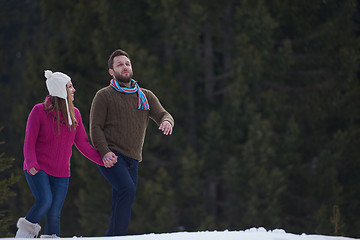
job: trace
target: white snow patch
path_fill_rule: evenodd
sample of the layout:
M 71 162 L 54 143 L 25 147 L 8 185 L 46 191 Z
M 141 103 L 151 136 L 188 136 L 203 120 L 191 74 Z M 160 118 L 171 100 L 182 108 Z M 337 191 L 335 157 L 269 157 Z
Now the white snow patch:
M 345 240 L 358 239 L 356 238 L 352 238 L 336 236 L 314 235 L 308 235 L 304 233 L 300 235 L 295 234 L 287 233 L 282 229 L 267 230 L 263 227 L 255 228 L 256 227 L 242 231 L 212 231 L 190 232 L 183 232 L 167 233 L 155 234 L 153 233 L 141 235 L 131 235 L 119 237 L 83 237 L 61 238 L 64 239 L 72 239 L 72 240 L 80 238 L 79 240 Z M 14 238 L 0 238 L 3 240 L 12 239 Z

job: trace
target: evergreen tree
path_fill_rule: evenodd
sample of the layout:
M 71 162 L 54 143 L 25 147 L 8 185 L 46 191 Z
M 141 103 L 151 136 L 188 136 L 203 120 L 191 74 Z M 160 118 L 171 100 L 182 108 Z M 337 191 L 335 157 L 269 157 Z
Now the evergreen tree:
M 108 227 L 110 220 L 110 213 L 112 202 L 112 194 L 110 185 L 101 174 L 96 165 L 87 159 L 78 152 L 73 151 L 72 164 L 72 169 L 73 177 L 71 177 L 69 190 L 73 192 L 68 196 L 73 198 L 73 201 L 67 201 L 64 206 L 63 215 L 63 219 L 72 218 L 76 221 L 71 224 L 79 227 L 73 227 L 73 230 L 68 232 L 79 236 L 104 236 Z M 75 208 L 78 212 L 73 213 Z
M 0 236 L 4 237 L 8 237 L 13 236 L 14 233 L 10 230 L 13 226 L 16 221 L 13 213 L 9 211 L 9 200 L 17 195 L 12 187 L 18 182 L 19 178 L 14 172 L 8 172 L 13 169 L 14 158 L 5 157 L 5 153 L 0 153 L 0 171 L 1 175 L 0 184 L 0 205 L 2 210 L 0 210 Z M 5 144 L 1 140 L 0 144 Z M 0 133 L 3 129 L 1 126 Z
M 358 71 L 358 54 L 352 50 L 358 48 L 359 43 L 355 34 L 357 28 L 354 24 L 354 15 L 357 11 L 355 1 L 326 1 L 321 4 L 309 1 L 304 4 L 306 14 L 297 14 L 305 12 L 301 5 L 289 5 L 282 3 L 277 6 L 279 10 L 275 14 L 278 19 L 288 19 L 288 21 L 282 21 L 280 36 L 291 41 L 293 62 L 288 71 L 288 81 L 277 87 L 288 95 L 286 104 L 280 114 L 290 114 L 295 117 L 301 133 L 298 150 L 301 154 L 301 161 L 295 161 L 295 169 L 301 169 L 301 171 L 292 171 L 297 174 L 292 176 L 288 185 L 287 193 L 295 193 L 296 197 L 302 204 L 302 208 L 292 207 L 295 212 L 289 214 L 295 214 L 299 228 L 294 224 L 288 228 L 298 231 L 316 232 L 323 234 L 333 234 L 331 218 L 333 207 L 341 203 L 342 188 L 338 171 L 338 164 L 343 161 L 333 144 L 337 132 L 348 128 L 353 129 L 356 106 L 347 104 L 350 91 L 348 91 L 350 84 L 353 90 L 357 91 L 358 85 L 354 80 Z M 341 163 L 341 168 L 346 172 L 351 170 Z M 355 100 L 357 94 L 352 94 Z M 330 183 L 331 187 L 324 186 Z M 334 191 L 326 191 L 331 188 Z M 345 226 L 341 225 L 339 230 Z
M 159 233 L 167 231 L 173 232 L 177 231 L 178 223 L 178 214 L 175 207 L 175 192 L 172 186 L 171 178 L 168 173 L 164 168 L 159 168 L 155 173 L 154 178 L 145 182 L 139 184 L 137 197 L 134 203 L 132 221 L 129 228 L 129 233 L 146 233 L 150 232 Z
M 91 101 L 96 91 L 108 83 L 107 58 L 115 48 L 127 50 L 132 59 L 135 75 L 141 86 L 152 90 L 175 118 L 174 134 L 170 137 L 161 136 L 154 124 L 150 122 L 144 147 L 144 161 L 140 164 L 138 196 L 135 200 L 132 233 L 175 230 L 177 224 L 189 230 L 230 228 L 238 230 L 262 223 L 265 228 L 278 227 L 296 233 L 340 234 L 358 237 L 358 179 L 357 175 L 359 111 L 358 61 L 359 57 L 359 2 L 354 0 L 298 1 L 229 1 L 223 2 L 166 0 L 162 1 L 61 1 L 2 1 L 0 11 L 1 50 L 2 57 L 0 67 L 1 95 L 10 101 L 3 101 L 0 107 L 3 113 L 0 118 L 7 144 L 7 153 L 19 160 L 14 163 L 17 173 L 22 176 L 22 146 L 27 116 L 34 104 L 42 101 L 47 93 L 44 83 L 43 70 L 62 71 L 70 75 L 77 90 L 75 104 L 80 109 L 86 128 Z M 103 235 L 106 227 L 88 219 L 90 213 L 107 223 L 109 206 L 101 203 L 110 201 L 110 187 L 92 163 L 86 160 L 75 150 L 72 159 L 72 174 L 69 191 L 63 210 L 62 227 L 64 235 Z M 23 216 L 34 203 L 24 177 L 20 179 L 19 184 L 13 188 L 18 197 L 5 208 L 15 216 Z M 147 202 L 153 192 L 170 197 L 162 209 L 155 201 Z M 154 217 L 159 227 L 141 224 L 153 222 Z M 171 212 L 172 222 L 164 215 L 165 211 Z M 152 209 L 159 209 L 159 213 L 146 211 L 146 206 Z M 10 176 L 8 168 L 4 174 Z
M 223 199 L 224 193 L 223 184 L 224 180 L 222 174 L 222 168 L 226 157 L 225 138 L 223 122 L 219 113 L 212 111 L 207 121 L 204 125 L 204 133 L 199 141 L 200 143 L 200 159 L 198 160 L 203 162 L 202 172 L 201 176 L 204 190 L 204 196 L 206 200 L 205 204 L 206 216 L 209 222 L 200 225 L 202 228 L 215 229 L 220 226 L 223 213 Z
M 202 228 L 204 222 L 208 217 L 207 209 L 205 205 L 206 200 L 206 196 L 204 186 L 204 182 L 203 178 L 205 171 L 205 163 L 204 159 L 199 157 L 196 152 L 191 146 L 187 146 L 184 150 L 181 161 L 180 174 L 177 191 L 177 205 L 180 219 L 179 222 L 181 228 L 185 230 L 192 231 L 200 230 L 206 228 Z M 189 203 L 191 203 L 191 208 L 189 207 Z
M 224 174 L 228 173 L 229 189 L 235 191 L 229 195 L 229 212 L 235 211 L 239 214 L 237 218 L 229 218 L 234 227 L 263 226 L 276 227 L 281 225 L 281 208 L 279 199 L 286 186 L 284 173 L 276 159 L 276 144 L 277 138 L 274 129 L 276 123 L 268 120 L 268 107 L 272 107 L 263 99 L 268 94 L 272 94 L 263 86 L 268 82 L 274 81 L 282 74 L 273 74 L 273 70 L 281 67 L 273 64 L 289 57 L 286 53 L 279 56 L 278 50 L 275 46 L 275 31 L 278 24 L 271 16 L 264 1 L 243 1 L 236 11 L 236 21 L 242 23 L 237 25 L 236 32 L 237 57 L 235 61 L 237 68 L 234 75 L 234 88 L 230 91 L 228 108 L 234 111 L 228 115 L 228 121 L 233 124 L 228 127 L 231 137 L 233 149 L 229 149 L 231 154 L 228 162 L 224 169 Z M 279 104 L 280 98 L 272 99 L 272 104 Z M 272 69 L 268 68 L 272 62 Z

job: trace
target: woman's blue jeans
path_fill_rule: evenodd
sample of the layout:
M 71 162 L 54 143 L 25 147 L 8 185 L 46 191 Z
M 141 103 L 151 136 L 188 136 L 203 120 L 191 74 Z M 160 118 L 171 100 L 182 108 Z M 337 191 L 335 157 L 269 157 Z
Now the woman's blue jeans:
M 124 156 L 118 152 L 114 152 L 118 157 L 117 162 L 114 166 L 110 168 L 106 168 L 102 166 L 98 165 L 99 169 L 103 175 L 112 187 L 112 204 L 110 222 L 109 227 L 106 233 L 107 236 L 123 236 L 127 234 L 131 216 L 131 208 L 135 198 L 138 175 L 138 161 Z
M 33 223 L 40 223 L 45 216 L 45 229 L 44 234 L 50 235 L 55 234 L 60 237 L 60 219 L 61 211 L 65 198 L 67 194 L 69 183 L 69 177 L 56 177 L 49 175 L 41 170 L 36 174 L 32 175 L 25 171 L 25 177 L 36 200 L 35 203 L 27 214 L 25 218 L 29 221 Z

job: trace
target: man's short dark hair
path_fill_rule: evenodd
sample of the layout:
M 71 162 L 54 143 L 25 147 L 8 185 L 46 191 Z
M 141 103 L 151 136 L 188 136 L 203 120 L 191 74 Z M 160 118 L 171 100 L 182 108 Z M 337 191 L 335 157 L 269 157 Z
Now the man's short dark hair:
M 113 69 L 113 60 L 116 56 L 120 56 L 123 55 L 130 59 L 128 54 L 124 51 L 120 49 L 118 49 L 114 51 L 110 56 L 108 61 L 108 65 L 109 69 Z

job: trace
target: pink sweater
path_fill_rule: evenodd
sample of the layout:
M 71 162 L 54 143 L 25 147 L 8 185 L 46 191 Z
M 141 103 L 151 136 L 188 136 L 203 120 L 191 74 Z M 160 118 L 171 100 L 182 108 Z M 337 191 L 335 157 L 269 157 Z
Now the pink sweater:
M 71 130 L 66 124 L 60 124 L 60 135 L 58 135 L 57 124 L 54 111 L 47 114 L 44 108 L 45 103 L 41 103 L 34 106 L 28 118 L 24 143 L 24 170 L 29 171 L 30 168 L 34 167 L 38 170 L 42 170 L 51 176 L 60 177 L 70 177 L 70 159 L 72 152 L 72 145 L 74 144 L 81 153 L 86 157 L 96 163 L 103 166 L 104 164 L 98 151 L 90 145 L 87 135 L 84 128 L 79 110 L 75 107 L 75 116 L 78 122 L 78 125 L 75 131 Z M 60 123 L 63 118 L 60 113 Z

